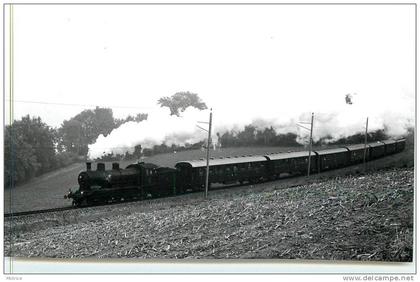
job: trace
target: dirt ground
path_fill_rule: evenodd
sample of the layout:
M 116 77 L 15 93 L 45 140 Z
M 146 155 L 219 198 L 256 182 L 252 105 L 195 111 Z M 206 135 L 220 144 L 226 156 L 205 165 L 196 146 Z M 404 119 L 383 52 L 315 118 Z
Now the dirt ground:
M 211 192 L 207 201 L 198 193 L 169 198 L 126 204 L 96 207 L 48 214 L 27 216 L 5 220 L 5 254 L 17 257 L 101 258 L 184 259 L 298 259 L 333 260 L 402 261 L 413 261 L 413 210 L 414 170 L 410 168 L 377 171 L 365 174 L 319 177 L 308 180 L 294 179 L 295 185 L 281 181 Z

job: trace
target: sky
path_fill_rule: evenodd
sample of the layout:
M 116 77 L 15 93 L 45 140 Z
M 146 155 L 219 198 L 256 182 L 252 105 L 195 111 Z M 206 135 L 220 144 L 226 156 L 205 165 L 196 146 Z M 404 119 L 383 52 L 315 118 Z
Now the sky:
M 316 136 L 331 134 L 343 135 L 363 130 L 367 116 L 372 130 L 386 127 L 395 135 L 402 134 L 406 126 L 414 124 L 415 100 L 415 7 L 411 5 L 18 5 L 14 9 L 14 119 L 27 114 L 39 116 L 48 124 L 55 127 L 85 109 L 92 109 L 95 105 L 112 107 L 115 117 L 123 117 L 141 112 L 155 113 L 163 128 L 167 122 L 164 111 L 155 105 L 158 99 L 182 91 L 196 92 L 213 111 L 215 129 L 221 131 L 225 129 L 240 128 L 245 124 L 272 125 L 279 131 L 297 131 L 296 123 L 301 120 L 308 121 L 312 111 L 315 115 L 314 127 Z M 186 114 L 194 125 L 196 118 L 208 118 L 208 111 L 194 115 Z M 345 104 L 345 94 L 353 94 L 353 105 Z

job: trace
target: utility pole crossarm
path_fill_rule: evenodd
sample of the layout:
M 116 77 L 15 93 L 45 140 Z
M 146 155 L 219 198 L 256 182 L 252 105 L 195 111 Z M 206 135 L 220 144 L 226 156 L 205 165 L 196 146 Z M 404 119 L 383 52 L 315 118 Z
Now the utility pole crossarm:
M 312 113 L 311 121 L 310 136 L 309 150 L 308 167 L 308 178 L 310 174 L 311 162 L 312 145 L 313 124 L 314 116 L 314 113 Z
M 367 148 L 367 141 L 368 125 L 368 116 L 366 120 L 365 134 L 364 151 L 364 155 L 363 159 L 364 165 L 364 170 L 366 174 L 367 166 L 366 162 Z
M 211 135 L 212 119 L 212 109 L 210 109 L 209 122 L 199 121 L 196 123 L 207 124 L 209 125 L 208 129 L 206 129 L 198 125 L 195 125 L 200 129 L 205 131 L 208 132 L 207 146 L 206 161 L 206 170 L 205 189 L 205 198 L 207 199 L 208 192 L 209 174 L 209 166 L 210 146 Z
M 204 131 L 208 132 L 208 130 L 201 127 L 202 126 L 196 125 L 197 127 Z
M 296 125 L 298 126 L 305 129 L 310 131 L 311 129 L 303 126 L 299 124 Z
M 299 121 L 296 125 L 306 130 L 310 131 L 309 146 L 308 167 L 307 175 L 309 178 L 311 165 L 312 145 L 313 125 L 314 117 L 314 113 L 312 113 L 311 118 L 311 122 L 305 122 Z M 308 124 L 312 125 L 308 128 L 300 124 Z
M 208 194 L 209 178 L 209 163 L 210 145 L 211 134 L 212 120 L 212 109 L 210 109 L 210 113 L 209 120 L 208 125 L 209 123 L 207 146 L 206 166 L 206 174 L 205 193 L 205 198 L 207 199 Z

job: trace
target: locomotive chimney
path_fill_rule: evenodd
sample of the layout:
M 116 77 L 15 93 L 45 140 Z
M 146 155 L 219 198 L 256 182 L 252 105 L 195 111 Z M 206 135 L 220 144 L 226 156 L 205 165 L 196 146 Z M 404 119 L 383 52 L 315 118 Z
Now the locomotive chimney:
M 103 163 L 98 163 L 97 166 L 97 171 L 105 171 L 105 164 Z
M 115 163 L 117 162 L 113 163 L 112 164 L 112 169 L 115 170 L 119 170 L 119 163 Z
M 91 162 L 86 162 L 86 169 L 87 171 L 91 171 Z

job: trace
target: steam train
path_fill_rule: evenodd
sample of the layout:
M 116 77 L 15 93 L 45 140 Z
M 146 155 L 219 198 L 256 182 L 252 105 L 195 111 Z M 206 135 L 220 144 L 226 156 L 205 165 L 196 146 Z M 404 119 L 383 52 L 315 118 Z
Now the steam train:
M 181 194 L 188 192 L 204 190 L 204 186 L 206 175 L 206 159 L 183 161 L 176 163 L 175 168 L 161 167 L 154 164 L 141 162 L 128 165 L 125 169 L 121 169 L 118 163 L 112 163 L 112 170 L 105 170 L 105 163 L 98 163 L 96 170 L 92 170 L 91 162 L 86 163 L 86 171 L 81 172 L 78 176 L 79 188 L 75 191 L 70 191 L 64 198 L 73 199 L 73 206 L 83 206 L 116 201 L 135 200 Z M 273 180 L 286 176 L 304 174 L 308 171 L 309 151 L 302 152 L 272 153 L 258 156 L 248 155 L 231 157 L 211 158 L 209 162 L 209 184 L 222 184 L 226 185 L 240 183 L 254 183 Z M 365 159 L 369 161 L 388 155 L 400 152 L 405 149 L 405 139 L 387 140 L 367 144 L 366 149 L 364 144 L 360 144 L 337 148 L 313 151 L 310 152 L 311 174 L 339 168 L 360 163 Z

